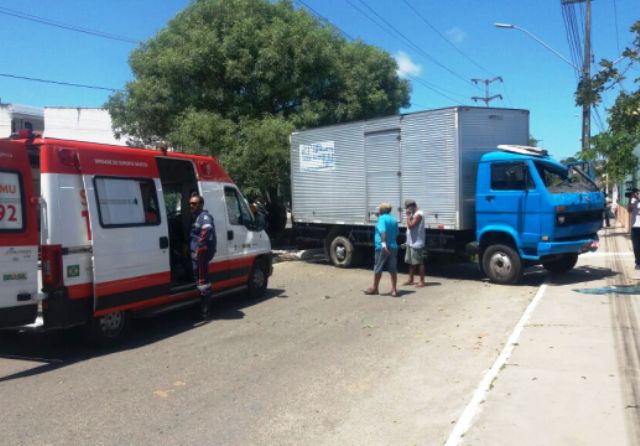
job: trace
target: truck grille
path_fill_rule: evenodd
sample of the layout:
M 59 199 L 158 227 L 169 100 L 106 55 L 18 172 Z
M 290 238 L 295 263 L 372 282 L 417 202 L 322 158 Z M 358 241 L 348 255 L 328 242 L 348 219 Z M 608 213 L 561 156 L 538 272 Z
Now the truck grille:
M 568 213 L 558 214 L 557 221 L 559 226 L 563 226 L 595 222 L 603 220 L 603 210 L 589 210 L 591 211 L 572 212 Z M 563 222 L 560 217 L 564 217 Z

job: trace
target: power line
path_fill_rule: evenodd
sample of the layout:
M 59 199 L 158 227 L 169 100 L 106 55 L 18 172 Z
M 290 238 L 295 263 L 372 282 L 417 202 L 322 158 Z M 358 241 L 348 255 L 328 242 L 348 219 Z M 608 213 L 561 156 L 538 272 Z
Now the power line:
M 457 51 L 461 55 L 477 67 L 491 75 L 494 76 L 494 74 L 484 67 L 478 63 L 473 59 L 465 53 L 453 43 L 437 29 L 414 7 L 406 0 L 402 0 L 417 16 L 443 40 Z
M 419 53 L 454 76 L 473 86 L 470 80 L 446 66 L 425 51 L 402 33 L 366 3 L 362 0 L 357 1 L 387 26 L 387 28 L 383 27 L 376 21 L 373 22 L 382 27 L 386 31 L 391 33 L 398 37 Z M 348 3 L 357 10 L 371 20 L 371 18 L 365 14 L 353 4 L 351 0 L 347 0 Z
M 616 38 L 617 54 L 621 54 L 620 47 L 619 29 L 618 24 L 617 4 L 616 0 L 613 0 L 614 16 L 615 30 L 616 34 Z
M 9 16 L 50 26 L 103 38 L 127 43 L 136 44 L 136 45 L 141 43 L 141 41 L 131 38 L 103 32 L 87 28 L 83 28 L 78 26 L 36 16 L 9 9 L 8 8 L 0 7 L 0 13 Z
M 422 86 L 447 99 L 455 103 L 460 102 L 445 93 L 448 92 L 451 94 L 458 95 L 458 93 L 454 93 L 427 81 L 424 79 L 413 75 L 407 74 L 407 76 Z M 294 0 L 299 4 L 308 9 L 312 14 L 316 15 L 324 20 L 343 34 L 353 40 L 347 33 L 336 25 L 332 23 L 325 17 L 320 14 L 308 5 L 302 0 Z M 378 26 L 384 29 L 384 26 L 377 22 L 377 21 L 348 0 L 347 0 L 351 5 L 355 9 Z
M 347 39 L 351 40 L 355 40 L 354 38 L 338 27 L 332 23 L 325 17 L 319 13 L 307 4 L 302 0 L 293 0 L 297 3 L 305 8 L 309 11 L 315 16 L 320 19 L 324 22 L 337 30 L 343 34 Z
M 6 73 L 0 73 L 0 77 L 3 77 L 15 79 L 26 80 L 36 82 L 53 84 L 65 86 L 84 88 L 90 89 L 111 91 L 114 92 L 122 92 L 125 90 L 114 88 L 106 87 L 89 85 L 85 84 L 81 84 L 59 81 L 42 79 L 23 76 L 10 74 Z
M 426 88 L 443 97 L 453 102 L 454 103 L 458 103 L 459 101 L 444 93 L 437 87 L 425 80 L 419 77 L 411 75 L 406 75 Z
M 597 107 L 598 106 L 593 106 L 593 110 L 595 115 L 595 122 L 601 132 L 605 131 L 605 126 L 602 118 Z

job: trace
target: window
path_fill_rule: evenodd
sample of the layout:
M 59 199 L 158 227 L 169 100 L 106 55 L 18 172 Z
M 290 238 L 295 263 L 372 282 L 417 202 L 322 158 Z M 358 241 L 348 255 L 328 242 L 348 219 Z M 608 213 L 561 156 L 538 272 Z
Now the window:
M 20 231 L 24 229 L 24 199 L 21 184 L 21 179 L 18 172 L 0 171 L 0 231 Z
M 101 226 L 106 227 L 114 227 L 148 225 L 156 225 L 160 223 L 160 218 L 154 182 L 150 179 L 130 179 L 97 177 L 94 181 Z
M 246 202 L 236 189 L 228 187 L 225 187 L 225 199 L 229 221 L 230 224 L 235 225 L 244 225 L 253 222 L 253 217 Z
M 559 166 L 541 162 L 535 162 L 536 168 L 548 191 L 554 194 L 568 192 L 594 192 L 598 191 L 598 187 L 583 172 L 580 166 L 571 166 L 567 169 Z
M 529 170 L 527 165 L 523 163 L 500 163 L 491 165 L 491 188 L 494 190 L 522 190 L 531 189 L 535 187 L 530 175 Z

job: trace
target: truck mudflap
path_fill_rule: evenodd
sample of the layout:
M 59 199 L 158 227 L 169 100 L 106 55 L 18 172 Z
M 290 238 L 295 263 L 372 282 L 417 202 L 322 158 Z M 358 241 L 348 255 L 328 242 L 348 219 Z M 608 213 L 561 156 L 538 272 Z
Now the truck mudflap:
M 541 257 L 551 255 L 573 253 L 578 253 L 593 252 L 597 250 L 599 246 L 599 238 L 597 236 L 577 240 L 554 242 L 547 242 L 539 243 L 538 248 L 538 256 Z

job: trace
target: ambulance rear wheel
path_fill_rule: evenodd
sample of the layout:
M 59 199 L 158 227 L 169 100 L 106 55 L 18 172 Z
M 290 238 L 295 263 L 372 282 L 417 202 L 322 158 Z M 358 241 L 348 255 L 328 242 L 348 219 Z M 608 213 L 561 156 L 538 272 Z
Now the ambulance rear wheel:
M 250 298 L 255 299 L 261 297 L 264 293 L 267 287 L 268 283 L 268 278 L 269 274 L 265 262 L 261 260 L 257 260 L 254 264 L 251 270 L 248 285 L 248 289 Z
M 92 343 L 103 346 L 111 345 L 122 339 L 128 331 L 130 324 L 130 319 L 128 313 L 123 311 L 116 311 L 103 316 L 94 317 L 89 324 L 89 338 Z

